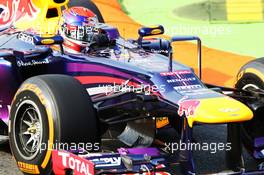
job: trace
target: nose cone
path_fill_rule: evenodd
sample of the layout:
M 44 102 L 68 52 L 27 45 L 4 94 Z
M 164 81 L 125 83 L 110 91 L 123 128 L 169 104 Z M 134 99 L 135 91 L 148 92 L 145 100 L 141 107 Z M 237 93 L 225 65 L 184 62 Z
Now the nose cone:
M 180 107 L 178 112 L 180 116 L 184 113 L 187 116 L 188 120 L 189 126 L 192 127 L 194 122 L 197 122 L 211 124 L 228 123 L 235 122 L 239 122 L 251 120 L 253 117 L 253 113 L 247 106 L 240 102 L 229 97 L 217 97 L 219 98 L 214 98 L 191 100 L 184 101 L 178 105 L 180 105 Z

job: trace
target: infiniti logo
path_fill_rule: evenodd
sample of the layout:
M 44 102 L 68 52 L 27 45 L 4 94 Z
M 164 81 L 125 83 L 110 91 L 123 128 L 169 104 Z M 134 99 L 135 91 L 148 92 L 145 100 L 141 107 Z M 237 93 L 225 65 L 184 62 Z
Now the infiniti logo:
M 240 110 L 239 108 L 222 108 L 218 110 L 221 112 L 228 113 L 236 112 Z

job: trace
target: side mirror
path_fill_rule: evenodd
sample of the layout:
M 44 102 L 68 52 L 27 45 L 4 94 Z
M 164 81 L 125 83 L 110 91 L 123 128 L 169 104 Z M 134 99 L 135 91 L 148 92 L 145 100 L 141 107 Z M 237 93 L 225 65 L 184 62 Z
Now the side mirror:
M 143 27 L 138 30 L 139 37 L 138 40 L 138 44 L 141 48 L 142 46 L 143 37 L 157 35 L 163 34 L 164 32 L 164 27 L 161 25 L 157 25 L 159 26 L 147 27 Z
M 143 27 L 138 30 L 138 33 L 141 38 L 142 38 L 146 36 L 150 36 L 163 34 L 164 32 L 164 27 L 161 25 L 157 25 L 159 26 L 149 27 Z
M 36 45 L 49 45 L 58 44 L 62 44 L 64 40 L 61 36 L 57 35 L 49 36 L 45 36 L 33 35 L 35 34 L 20 32 L 17 36 L 18 39 L 22 41 Z
M 198 58 L 198 76 L 201 80 L 202 78 L 202 43 L 201 39 L 197 36 L 175 36 L 171 38 L 171 42 L 174 43 L 172 42 L 187 41 L 197 41 Z M 172 69 L 172 56 L 170 59 L 170 63 L 169 67 L 171 71 Z
M 17 36 L 18 39 L 28 43 L 30 43 L 34 45 L 52 45 L 56 44 L 60 46 L 61 53 L 64 54 L 63 46 L 62 45 L 64 41 L 63 37 L 59 35 L 45 36 L 33 35 L 35 34 L 20 32 Z

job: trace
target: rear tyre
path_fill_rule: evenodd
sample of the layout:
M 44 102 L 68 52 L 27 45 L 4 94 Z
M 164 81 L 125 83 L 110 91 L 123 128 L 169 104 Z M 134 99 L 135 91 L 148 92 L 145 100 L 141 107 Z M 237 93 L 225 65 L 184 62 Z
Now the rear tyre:
M 10 139 L 10 144 L 11 150 L 20 170 L 26 174 L 51 174 L 52 170 L 51 159 L 51 152 L 53 149 L 64 150 L 70 150 L 83 148 L 88 151 L 98 151 L 100 144 L 100 137 L 97 118 L 90 98 L 88 94 L 81 84 L 75 79 L 71 77 L 63 75 L 44 75 L 40 76 L 34 77 L 25 81 L 18 90 L 11 106 L 9 135 Z
M 88 0 L 71 0 L 69 3 L 69 7 L 79 6 L 87 8 L 94 12 L 97 16 L 98 19 L 100 23 L 104 23 L 104 20 L 102 15 L 100 11 L 97 7 L 92 1 Z

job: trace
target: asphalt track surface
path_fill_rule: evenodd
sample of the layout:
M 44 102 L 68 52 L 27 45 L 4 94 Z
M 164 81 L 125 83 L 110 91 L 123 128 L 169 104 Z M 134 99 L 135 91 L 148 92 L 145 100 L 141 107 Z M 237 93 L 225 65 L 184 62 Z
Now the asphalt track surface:
M 22 175 L 22 174 L 18 169 L 14 160 L 11 155 L 8 143 L 0 146 L 0 175 Z
M 194 151 L 194 155 L 196 166 L 198 173 L 196 174 L 205 174 L 218 172 L 226 170 L 225 163 L 225 151 L 218 151 L 214 154 L 207 151 Z M 194 127 L 194 139 L 196 143 L 226 143 L 226 125 L 202 125 Z M 16 166 L 15 162 L 12 158 L 8 145 L 0 146 L 0 175 L 11 175 L 22 174 L 18 170 Z M 175 143 L 179 142 L 177 133 L 172 129 L 161 131 L 161 135 L 165 135 L 171 142 Z M 252 169 L 250 170 L 257 168 L 257 164 L 244 150 L 244 156 L 247 168 Z M 111 145 L 115 145 L 115 143 L 110 143 Z

